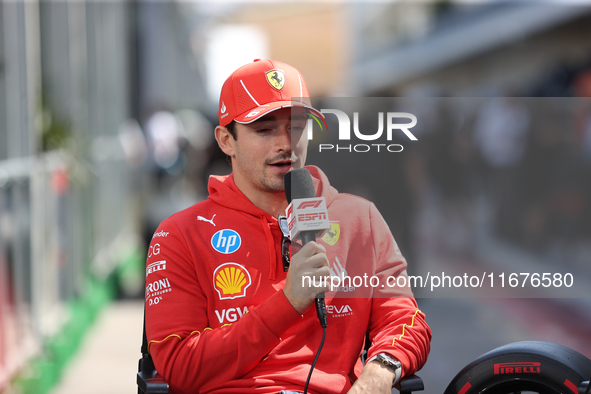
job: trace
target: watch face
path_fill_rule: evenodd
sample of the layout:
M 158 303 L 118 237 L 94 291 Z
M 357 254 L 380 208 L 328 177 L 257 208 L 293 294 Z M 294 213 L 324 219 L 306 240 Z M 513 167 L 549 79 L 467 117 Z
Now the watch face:
M 400 367 L 400 363 L 393 359 L 387 356 L 381 354 L 377 356 L 377 359 L 383 364 L 395 370 Z

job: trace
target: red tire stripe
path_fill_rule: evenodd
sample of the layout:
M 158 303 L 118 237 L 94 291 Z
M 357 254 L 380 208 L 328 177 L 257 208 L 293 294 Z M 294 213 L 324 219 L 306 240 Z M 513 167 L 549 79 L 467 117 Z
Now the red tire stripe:
M 570 389 L 574 394 L 576 394 L 578 393 L 578 389 L 570 380 L 566 379 L 564 383 L 564 385 Z
M 464 394 L 472 387 L 470 383 L 468 381 L 457 394 Z

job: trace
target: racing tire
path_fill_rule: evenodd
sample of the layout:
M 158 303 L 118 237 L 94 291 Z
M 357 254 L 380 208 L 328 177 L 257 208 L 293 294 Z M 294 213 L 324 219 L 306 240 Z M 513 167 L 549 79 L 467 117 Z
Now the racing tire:
M 591 360 L 571 349 L 554 343 L 535 341 L 523 341 L 502 346 L 484 354 L 469 364 L 458 373 L 448 386 L 443 394 L 473 394 L 478 393 L 493 394 L 526 393 L 553 394 L 578 394 L 582 382 L 587 381 L 591 378 Z

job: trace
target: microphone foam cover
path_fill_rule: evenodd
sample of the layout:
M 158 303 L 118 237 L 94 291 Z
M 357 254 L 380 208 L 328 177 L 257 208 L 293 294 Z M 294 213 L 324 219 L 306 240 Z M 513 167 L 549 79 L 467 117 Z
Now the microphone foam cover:
M 315 191 L 310 171 L 304 168 L 296 168 L 298 169 L 293 169 L 286 173 L 284 180 L 286 197 L 289 204 L 293 199 L 308 198 L 315 197 Z

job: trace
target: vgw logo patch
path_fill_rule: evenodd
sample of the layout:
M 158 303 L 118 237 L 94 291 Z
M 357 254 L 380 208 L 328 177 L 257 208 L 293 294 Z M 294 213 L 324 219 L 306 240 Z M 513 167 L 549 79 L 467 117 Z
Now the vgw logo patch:
M 241 245 L 241 238 L 239 234 L 235 231 L 231 229 L 224 229 L 219 231 L 214 234 L 211 240 L 211 244 L 214 249 L 219 252 L 224 254 L 228 254 L 233 253 L 239 249 Z

